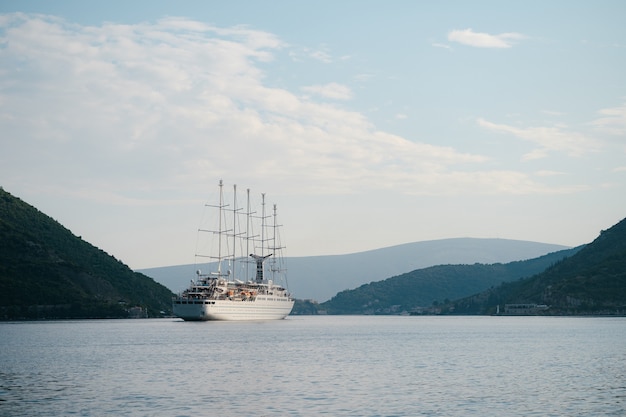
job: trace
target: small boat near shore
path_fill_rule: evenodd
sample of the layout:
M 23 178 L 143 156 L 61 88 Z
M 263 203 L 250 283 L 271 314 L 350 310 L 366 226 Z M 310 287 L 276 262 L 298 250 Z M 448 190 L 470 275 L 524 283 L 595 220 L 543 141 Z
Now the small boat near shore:
M 294 301 L 287 288 L 286 268 L 283 261 L 276 205 L 273 205 L 272 215 L 266 215 L 265 194 L 261 194 L 261 213 L 251 211 L 250 191 L 247 189 L 247 205 L 245 210 L 237 204 L 237 187 L 233 186 L 232 205 L 224 200 L 223 181 L 219 181 L 219 201 L 217 205 L 206 205 L 217 213 L 217 229 L 199 229 L 200 234 L 214 237 L 216 253 L 195 255 L 213 260 L 208 266 L 214 270 L 206 274 L 198 270 L 197 275 L 188 288 L 173 298 L 173 309 L 174 315 L 186 321 L 233 320 L 269 320 L 284 319 L 292 310 Z

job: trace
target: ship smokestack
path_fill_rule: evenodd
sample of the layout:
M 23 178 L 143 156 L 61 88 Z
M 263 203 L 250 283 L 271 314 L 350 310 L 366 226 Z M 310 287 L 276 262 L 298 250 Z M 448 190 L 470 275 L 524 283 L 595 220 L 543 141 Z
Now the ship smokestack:
M 260 283 L 259 284 L 263 282 L 263 262 L 269 257 L 273 255 L 271 254 L 265 256 L 261 256 L 253 254 L 250 254 L 250 258 L 251 256 L 256 262 L 256 283 Z

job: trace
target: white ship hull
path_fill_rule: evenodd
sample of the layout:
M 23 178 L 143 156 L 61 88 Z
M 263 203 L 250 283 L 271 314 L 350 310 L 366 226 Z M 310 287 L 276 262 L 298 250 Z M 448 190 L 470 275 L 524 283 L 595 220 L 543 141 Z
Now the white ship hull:
M 284 319 L 291 311 L 294 303 L 293 299 L 285 298 L 259 297 L 253 301 L 211 300 L 176 300 L 173 305 L 173 309 L 174 315 L 186 321 L 209 321 L 213 320 L 232 321 L 271 320 Z

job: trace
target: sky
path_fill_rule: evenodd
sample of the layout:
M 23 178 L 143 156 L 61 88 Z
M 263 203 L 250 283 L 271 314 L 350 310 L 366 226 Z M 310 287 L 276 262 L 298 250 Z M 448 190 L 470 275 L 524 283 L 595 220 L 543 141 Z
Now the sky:
M 31 204 L 89 242 L 135 269 L 194 263 L 199 223 L 220 179 L 277 204 L 287 256 L 346 254 L 417 241 L 462 237 L 517 239 L 574 246 L 590 242 L 626 216 L 626 2 L 620 1 L 340 1 L 103 1 L 0 1 L 0 187 Z

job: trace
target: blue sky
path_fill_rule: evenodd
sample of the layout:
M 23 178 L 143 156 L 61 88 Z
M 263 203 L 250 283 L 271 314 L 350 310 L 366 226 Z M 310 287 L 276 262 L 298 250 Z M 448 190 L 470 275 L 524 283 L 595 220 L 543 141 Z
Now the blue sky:
M 0 186 L 55 218 L 75 233 L 135 268 L 193 263 L 197 231 L 205 201 L 212 195 L 219 179 L 264 193 L 279 206 L 288 256 L 342 254 L 415 241 L 457 237 L 493 237 L 572 245 L 586 243 L 626 216 L 626 5 L 622 1 L 482 2 L 345 1 L 297 2 L 292 1 L 162 2 L 3 1 L 0 6 Z

